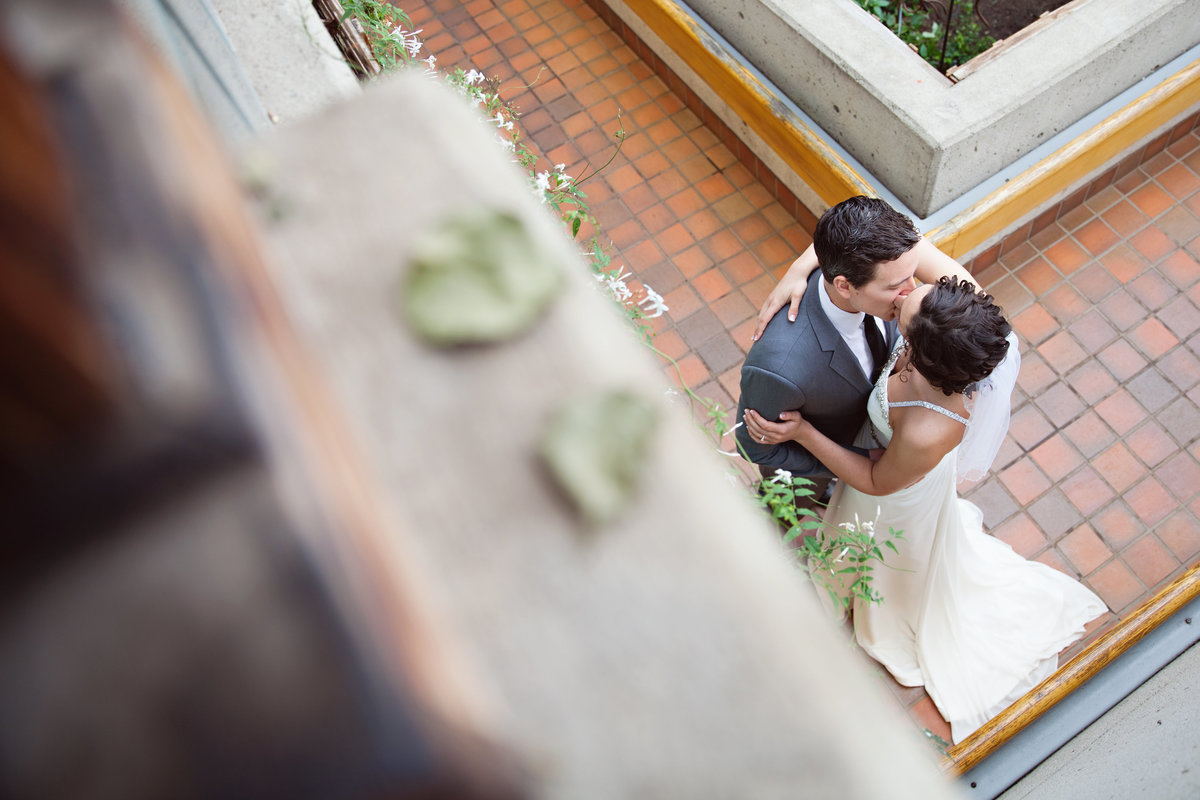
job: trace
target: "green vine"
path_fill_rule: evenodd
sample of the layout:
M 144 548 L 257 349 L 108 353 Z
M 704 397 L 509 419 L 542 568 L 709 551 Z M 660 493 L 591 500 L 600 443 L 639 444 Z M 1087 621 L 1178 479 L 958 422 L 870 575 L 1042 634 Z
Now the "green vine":
M 983 27 L 974 13 L 975 0 L 961 0 L 953 7 L 953 20 L 938 19 L 931 9 L 932 4 L 921 0 L 853 0 L 861 7 L 870 13 L 906 43 L 913 47 L 920 56 L 941 72 L 962 64 L 990 48 L 995 40 Z

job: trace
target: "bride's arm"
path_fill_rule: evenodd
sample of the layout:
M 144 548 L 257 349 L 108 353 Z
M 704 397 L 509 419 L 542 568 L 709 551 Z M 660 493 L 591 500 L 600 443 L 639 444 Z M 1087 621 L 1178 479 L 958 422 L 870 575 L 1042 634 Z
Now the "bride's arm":
M 767 442 L 793 440 L 802 445 L 840 479 L 861 492 L 874 496 L 890 494 L 917 482 L 936 466 L 961 438 L 961 427 L 956 429 L 932 415 L 909 415 L 905 421 L 909 424 L 897 426 L 890 443 L 879 460 L 875 461 L 845 448 L 824 435 L 794 411 L 783 412 L 778 423 L 769 422 L 752 410 L 747 410 L 744 417 L 747 430 L 754 438 L 764 437 Z
M 794 322 L 811 273 L 819 266 L 814 247 L 810 246 L 795 260 L 777 285 L 770 293 L 760 309 L 757 326 L 752 335 L 752 341 L 757 341 L 765 329 L 767 324 L 784 305 L 790 304 L 788 315 L 789 320 Z

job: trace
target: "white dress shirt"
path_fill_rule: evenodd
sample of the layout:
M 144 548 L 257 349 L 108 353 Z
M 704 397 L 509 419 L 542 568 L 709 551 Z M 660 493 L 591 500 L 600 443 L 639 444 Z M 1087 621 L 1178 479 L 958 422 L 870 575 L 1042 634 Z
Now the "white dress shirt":
M 863 370 L 864 375 L 869 379 L 873 371 L 873 358 L 863 331 L 864 312 L 848 312 L 837 307 L 829 297 L 825 281 L 819 281 L 819 297 L 822 308 L 842 338 L 851 349 Z M 881 334 L 886 342 L 886 332 L 880 327 Z M 875 317 L 875 324 L 879 327 L 880 321 Z

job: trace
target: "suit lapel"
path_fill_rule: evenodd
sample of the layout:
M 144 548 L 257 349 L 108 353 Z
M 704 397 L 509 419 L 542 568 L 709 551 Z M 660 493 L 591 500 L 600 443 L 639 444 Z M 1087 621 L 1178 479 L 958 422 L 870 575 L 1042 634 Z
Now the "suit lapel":
M 813 302 L 804 302 L 810 323 L 820 346 L 829 358 L 829 368 L 853 385 L 861 387 L 870 385 L 869 377 L 864 374 L 859 362 L 823 310 L 818 292 L 824 291 L 822 273 L 818 268 L 810 278 L 805 299 L 811 298 Z M 889 339 L 894 342 L 894 333 Z

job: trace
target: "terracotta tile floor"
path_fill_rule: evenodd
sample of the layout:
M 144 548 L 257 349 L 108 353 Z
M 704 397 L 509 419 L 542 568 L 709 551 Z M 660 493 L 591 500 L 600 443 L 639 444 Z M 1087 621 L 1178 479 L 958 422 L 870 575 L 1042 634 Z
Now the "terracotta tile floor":
M 991 476 L 967 495 L 982 508 L 992 532 L 1022 553 L 1083 579 L 1113 611 L 1093 627 L 1093 637 L 1185 570 L 1200 554 L 1200 177 L 1200 136 L 1195 129 L 1107 188 L 983 268 L 967 265 L 1004 306 L 1023 340 L 1024 361 L 1009 435 Z M 676 360 L 685 383 L 728 409 L 736 407 L 739 371 L 760 303 L 810 236 L 668 86 L 581 0 L 436 0 L 426 4 L 396 2 L 404 7 L 443 68 L 473 67 L 497 79 L 520 113 L 526 134 L 551 163 L 565 162 L 572 175 L 608 160 L 618 128 L 628 133 L 620 155 L 585 188 L 604 236 L 612 241 L 614 260 L 664 296 L 671 311 L 655 321 L 657 347 Z M 923 726 L 948 739 L 948 729 L 922 690 L 893 686 L 896 696 Z M 678 380 L 674 368 L 663 366 L 669 380 Z

